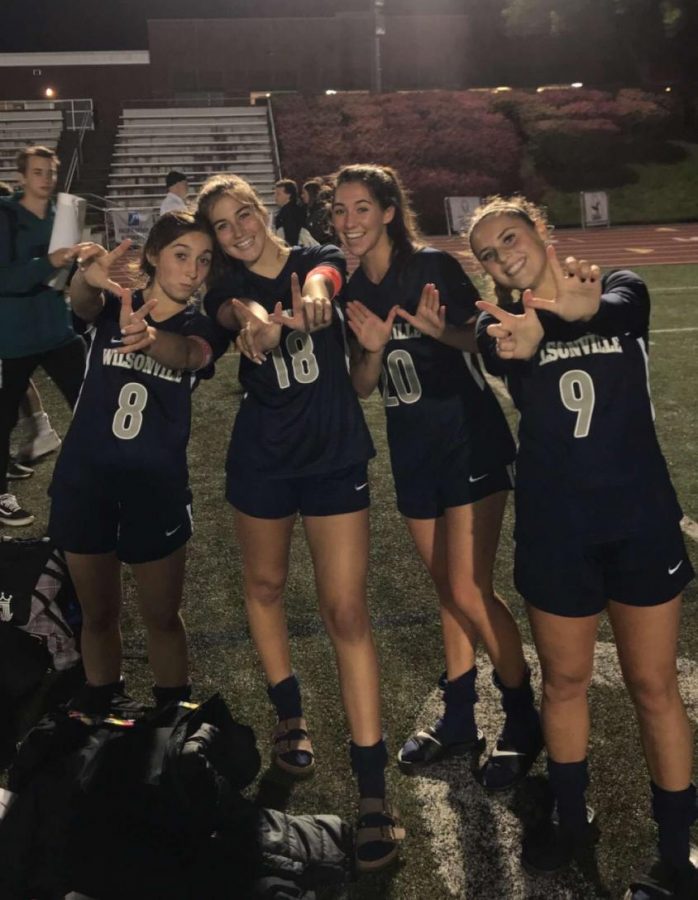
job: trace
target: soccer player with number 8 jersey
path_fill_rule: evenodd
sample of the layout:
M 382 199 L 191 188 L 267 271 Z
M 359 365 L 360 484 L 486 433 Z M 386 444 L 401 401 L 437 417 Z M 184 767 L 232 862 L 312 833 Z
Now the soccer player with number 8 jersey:
M 375 453 L 347 368 L 343 325 L 334 299 L 344 286 L 345 262 L 337 247 L 290 248 L 269 231 L 267 213 L 254 189 L 239 176 L 223 175 L 208 179 L 198 197 L 199 210 L 211 223 L 225 262 L 204 301 L 208 313 L 234 334 L 241 353 L 239 376 L 244 392 L 233 428 L 228 457 L 226 496 L 235 509 L 235 527 L 242 554 L 245 599 L 250 628 L 268 683 L 268 693 L 279 719 L 273 735 L 272 759 L 277 767 L 295 778 L 312 774 L 314 759 L 297 676 L 292 672 L 283 597 L 288 571 L 291 536 L 297 515 L 301 514 L 312 557 L 320 611 L 335 651 L 343 700 L 351 734 L 350 753 L 360 792 L 356 860 L 360 871 L 379 869 L 395 859 L 403 833 L 385 796 L 386 749 L 381 732 L 377 659 L 366 602 L 369 499 L 367 461 Z
M 653 814 L 658 827 L 658 859 L 651 869 L 631 884 L 626 900 L 686 899 L 698 897 L 698 870 L 690 863 L 689 830 L 696 816 L 696 790 L 691 782 L 692 734 L 677 684 L 677 648 L 682 592 L 694 575 L 679 528 L 681 512 L 655 433 L 648 377 L 649 294 L 643 281 L 631 271 L 614 271 L 602 276 L 597 266 L 569 257 L 563 270 L 554 253 L 543 212 L 522 198 L 494 198 L 476 212 L 470 228 L 471 249 L 495 283 L 499 304 L 479 301 L 478 339 L 489 370 L 503 376 L 521 414 L 517 463 L 515 582 L 526 603 L 543 675 L 542 717 L 548 755 L 548 772 L 557 813 L 524 840 L 523 865 L 533 873 L 552 873 L 588 852 L 599 832 L 585 801 L 589 723 L 587 694 L 600 615 L 607 608 L 625 682 L 636 709 L 644 753 L 650 774 Z
M 353 334 L 351 372 L 358 394 L 368 396 L 381 382 L 398 507 L 438 592 L 447 667 L 443 716 L 408 739 L 397 757 L 402 771 L 413 772 L 448 756 L 471 757 L 481 754 L 486 742 L 476 723 L 476 644 L 481 639 L 494 666 L 494 680 L 501 693 L 506 723 L 479 775 L 484 788 L 503 791 L 524 777 L 542 748 L 542 737 L 518 629 L 508 607 L 493 589 L 493 569 L 504 508 L 512 482 L 513 440 L 501 410 L 478 366 L 473 330 L 477 292 L 457 261 L 447 254 L 420 245 L 411 209 L 397 174 L 387 166 L 351 165 L 338 171 L 333 204 L 333 226 L 360 263 L 347 288 L 347 317 Z
M 148 655 L 155 679 L 154 694 L 158 703 L 187 698 L 190 693 L 186 636 L 179 610 L 182 600 L 186 545 L 192 529 L 186 450 L 190 432 L 191 394 L 199 379 L 213 375 L 212 361 L 228 347 L 228 336 L 188 301 L 209 274 L 214 241 L 208 224 L 186 212 L 171 212 L 158 219 L 144 245 L 141 267 L 148 284 L 132 294 L 110 279 L 110 269 L 128 250 L 126 241 L 110 253 L 95 244 L 83 247 L 70 291 L 73 312 L 91 325 L 91 341 L 85 376 L 72 422 L 56 464 L 50 491 L 52 502 L 48 532 L 57 545 L 63 549 L 83 612 L 82 651 L 88 684 L 74 703 L 85 712 L 107 709 L 123 694 L 119 618 L 121 602 L 121 562 L 131 563 L 148 640 Z

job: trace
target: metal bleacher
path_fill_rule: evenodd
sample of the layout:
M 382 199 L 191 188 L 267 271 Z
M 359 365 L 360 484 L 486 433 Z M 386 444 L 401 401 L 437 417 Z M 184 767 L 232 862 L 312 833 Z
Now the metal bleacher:
M 169 170 L 179 170 L 187 175 L 191 194 L 195 193 L 210 175 L 225 172 L 237 174 L 249 181 L 267 202 L 273 202 L 273 187 L 276 177 L 274 162 L 274 148 L 265 107 L 132 108 L 123 110 L 114 146 L 106 196 L 108 204 L 133 209 L 151 209 L 159 206 L 166 192 L 165 177 Z
M 19 110 L 8 110 L 0 108 L 0 180 L 15 184 L 17 175 L 16 157 L 19 150 L 29 145 L 42 145 L 56 151 L 63 128 L 64 120 L 62 111 L 58 109 L 34 110 L 23 109 Z

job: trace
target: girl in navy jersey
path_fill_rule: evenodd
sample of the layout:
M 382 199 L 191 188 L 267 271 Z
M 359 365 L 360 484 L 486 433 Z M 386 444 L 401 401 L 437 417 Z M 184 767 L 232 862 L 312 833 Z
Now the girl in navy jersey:
M 161 216 L 144 245 L 141 267 L 148 284 L 132 294 L 110 279 L 110 269 L 130 246 L 126 241 L 111 253 L 96 245 L 84 247 L 70 291 L 73 312 L 91 325 L 92 336 L 85 377 L 73 419 L 56 465 L 50 491 L 52 501 L 48 534 L 64 551 L 83 612 L 82 650 L 88 685 L 74 701 L 79 710 L 106 710 L 122 697 L 120 612 L 121 602 L 121 562 L 130 562 L 137 586 L 139 603 L 147 634 L 149 660 L 155 677 L 154 693 L 158 704 L 190 696 L 186 635 L 179 611 L 182 599 L 186 544 L 192 532 L 186 451 L 190 428 L 191 392 L 199 378 L 212 377 L 212 359 L 227 347 L 228 337 L 188 301 L 209 274 L 214 241 L 208 224 L 184 211 Z
M 333 225 L 347 247 L 359 257 L 360 266 L 348 283 L 347 319 L 353 334 L 351 372 L 359 396 L 367 397 L 381 383 L 386 412 L 390 452 L 398 504 L 417 549 L 435 583 L 439 598 L 447 668 L 444 717 L 409 739 L 397 756 L 402 769 L 410 772 L 447 756 L 469 756 L 484 749 L 485 741 L 475 722 L 475 647 L 481 639 L 493 663 L 495 683 L 501 692 L 506 718 L 496 749 L 479 772 L 483 785 L 492 791 L 507 788 L 525 775 L 541 749 L 542 740 L 519 632 L 508 608 L 493 588 L 493 568 L 507 492 L 512 486 L 510 468 L 515 449 L 506 421 L 477 364 L 472 326 L 478 294 L 454 257 L 419 244 L 412 213 L 397 174 L 388 167 L 352 164 L 337 173 L 333 207 Z
M 653 810 L 659 833 L 659 862 L 629 888 L 627 898 L 698 897 L 698 874 L 689 861 L 689 828 L 695 817 L 696 793 L 691 781 L 692 735 L 677 683 L 676 661 L 682 590 L 694 576 L 679 527 L 681 513 L 655 433 L 647 370 L 649 298 L 645 284 L 631 271 L 616 271 L 602 276 L 597 266 L 568 257 L 563 271 L 547 241 L 549 231 L 541 211 L 521 198 L 495 198 L 476 212 L 469 234 L 472 250 L 495 283 L 500 305 L 478 302 L 485 314 L 478 322 L 478 340 L 490 371 L 503 375 L 521 415 L 517 463 L 515 582 L 526 602 L 543 674 L 542 716 L 550 781 L 558 816 L 524 842 L 523 863 L 531 872 L 555 872 L 587 848 L 598 833 L 585 801 L 589 723 L 587 696 L 600 613 L 606 608 L 613 628 L 625 682 L 635 706 L 651 782 Z
M 211 223 L 226 263 L 204 301 L 210 315 L 236 334 L 241 356 L 239 376 L 244 392 L 233 430 L 227 461 L 227 498 L 235 509 L 235 526 L 242 553 L 245 600 L 251 632 L 265 671 L 269 695 L 278 715 L 272 750 L 275 765 L 300 778 L 311 773 L 314 762 L 297 676 L 292 672 L 283 597 L 288 572 L 290 541 L 296 517 L 300 512 L 313 559 L 320 611 L 335 650 L 343 699 L 351 734 L 351 762 L 358 779 L 360 796 L 357 860 L 360 869 L 377 869 L 394 859 L 402 833 L 385 798 L 386 749 L 381 734 L 377 660 L 366 602 L 369 503 L 367 461 L 375 452 L 347 371 L 343 328 L 333 299 L 343 287 L 346 263 L 337 247 L 289 248 L 268 230 L 266 210 L 250 185 L 236 176 L 214 176 L 201 188 L 198 207 Z

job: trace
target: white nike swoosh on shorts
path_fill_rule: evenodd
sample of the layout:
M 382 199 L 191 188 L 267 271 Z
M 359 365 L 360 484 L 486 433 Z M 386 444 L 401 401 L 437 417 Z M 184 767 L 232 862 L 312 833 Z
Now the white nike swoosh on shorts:
M 173 535 L 182 527 L 181 522 L 180 525 L 179 525 L 173 529 L 168 531 L 167 529 L 165 532 L 165 537 L 169 537 Z
M 471 483 L 475 483 L 488 477 L 489 473 L 485 473 L 485 474 L 477 477 L 469 476 L 469 482 Z
M 359 491 L 367 487 L 368 486 L 368 482 L 366 482 L 359 485 L 354 485 L 354 489 L 355 491 Z
M 683 559 L 673 567 L 669 567 L 668 570 L 668 575 L 672 575 L 676 573 L 683 563 Z

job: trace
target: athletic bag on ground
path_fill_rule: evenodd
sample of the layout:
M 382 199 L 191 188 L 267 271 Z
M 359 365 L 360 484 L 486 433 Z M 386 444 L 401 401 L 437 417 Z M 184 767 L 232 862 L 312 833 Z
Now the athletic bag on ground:
M 80 609 L 64 558 L 48 538 L 23 540 L 3 537 L 0 541 L 0 646 L 12 654 L 12 663 L 0 667 L 0 691 L 10 697 L 22 697 L 38 683 L 49 668 L 61 673 L 79 663 Z M 27 667 L 22 664 L 23 653 Z
M 218 900 L 262 898 L 315 898 L 315 888 L 347 881 L 352 858 L 350 829 L 337 816 L 291 816 L 275 811 L 258 809 L 239 792 L 259 772 L 260 760 L 252 730 L 234 721 L 220 695 L 215 695 L 203 704 L 179 703 L 124 719 L 114 715 L 92 717 L 64 708 L 44 718 L 25 738 L 9 775 L 9 788 L 18 795 L 0 824 L 0 896 L 5 900 L 62 896 L 71 889 L 101 900 L 151 900 L 162 897 L 172 900 Z

